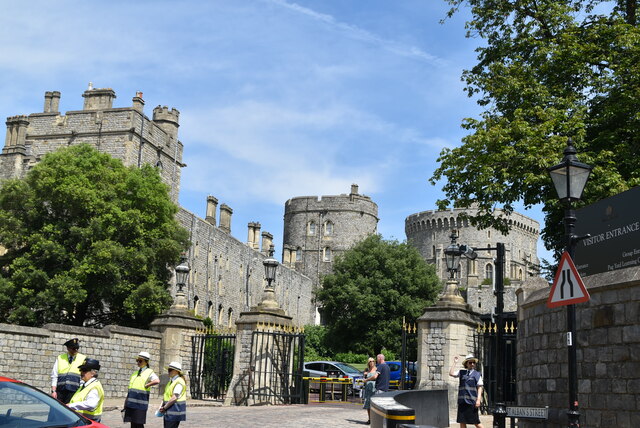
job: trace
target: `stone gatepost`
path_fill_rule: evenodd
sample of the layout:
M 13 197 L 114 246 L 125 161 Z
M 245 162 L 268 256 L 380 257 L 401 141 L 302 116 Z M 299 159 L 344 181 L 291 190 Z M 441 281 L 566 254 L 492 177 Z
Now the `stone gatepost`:
M 190 340 L 197 329 L 203 328 L 203 322 L 189 314 L 186 298 L 183 291 L 179 290 L 176 295 L 173 305 L 164 313 L 156 318 L 150 325 L 150 329 L 161 333 L 162 337 L 160 351 L 160 360 L 157 366 L 156 372 L 160 378 L 160 394 L 164 392 L 164 387 L 168 382 L 168 375 L 166 369 L 170 362 L 176 361 L 181 363 L 186 378 L 187 377 L 191 362 L 189 358 L 191 350 L 191 344 Z M 189 394 L 189 387 L 187 387 L 187 394 Z M 187 385 L 189 385 L 188 378 L 187 379 Z
M 247 405 L 274 404 L 274 398 L 253 398 L 248 395 L 254 381 L 254 372 L 256 363 L 261 367 L 268 366 L 269 355 L 261 352 L 257 355 L 252 355 L 252 340 L 254 332 L 259 330 L 263 326 L 273 326 L 277 329 L 293 328 L 292 317 L 286 315 L 284 310 L 280 309 L 274 298 L 273 290 L 266 289 L 263 300 L 259 305 L 252 307 L 250 311 L 241 313 L 236 323 L 236 345 L 234 361 L 233 374 L 224 402 L 224 406 L 235 405 Z M 262 377 L 275 375 L 276 370 L 266 370 L 266 373 L 262 373 Z M 269 384 L 268 380 L 263 383 Z M 257 362 L 257 358 L 262 360 Z
M 458 381 L 448 375 L 454 356 L 460 356 L 460 366 L 465 355 L 475 352 L 474 332 L 479 322 L 479 315 L 471 310 L 458 291 L 456 280 L 449 280 L 446 285 L 444 294 L 435 306 L 427 308 L 424 314 L 417 320 L 418 328 L 418 380 L 418 389 L 447 389 L 449 393 L 449 406 L 454 406 L 457 401 Z

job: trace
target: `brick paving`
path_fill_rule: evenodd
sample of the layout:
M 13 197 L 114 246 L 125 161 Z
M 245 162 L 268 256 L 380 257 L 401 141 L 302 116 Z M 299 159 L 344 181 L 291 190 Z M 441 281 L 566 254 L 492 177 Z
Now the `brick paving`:
M 220 402 L 191 400 L 188 402 L 187 421 L 180 424 L 181 428 L 233 428 L 237 427 L 284 428 L 315 427 L 348 428 L 366 427 L 367 414 L 358 403 L 314 403 L 306 405 L 268 406 L 241 406 L 223 407 Z M 130 428 L 130 424 L 122 422 L 121 410 L 124 399 L 106 399 L 102 422 L 112 428 Z M 157 399 L 150 407 L 147 417 L 146 428 L 163 428 L 162 418 L 154 417 L 155 407 L 160 403 Z M 488 415 L 482 415 L 481 420 L 485 428 L 492 427 L 492 417 Z M 457 427 L 454 410 L 450 424 L 451 427 Z

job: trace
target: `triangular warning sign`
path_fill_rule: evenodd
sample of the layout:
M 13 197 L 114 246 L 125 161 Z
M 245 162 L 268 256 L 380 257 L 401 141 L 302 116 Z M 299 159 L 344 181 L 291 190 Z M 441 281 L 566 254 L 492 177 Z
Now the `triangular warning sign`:
M 590 296 L 568 252 L 565 251 L 562 255 L 548 299 L 547 306 L 551 308 L 561 306 L 585 302 L 589 300 Z

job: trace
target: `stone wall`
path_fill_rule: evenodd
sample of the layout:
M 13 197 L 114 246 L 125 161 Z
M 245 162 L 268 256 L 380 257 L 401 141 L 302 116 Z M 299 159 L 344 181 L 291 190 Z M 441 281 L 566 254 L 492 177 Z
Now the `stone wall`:
M 27 327 L 5 324 L 0 324 L 0 374 L 23 381 L 48 392 L 51 384 L 51 373 L 54 362 L 58 355 L 67 351 L 62 344 L 71 338 L 78 337 L 80 342 L 80 352 L 88 357 L 98 359 L 101 365 L 99 377 L 104 387 L 106 397 L 126 397 L 130 374 L 136 369 L 135 358 L 140 351 L 150 352 L 151 357 L 150 367 L 159 375 L 164 374 L 164 367 L 159 367 L 162 334 L 154 331 L 136 329 L 112 325 L 99 329 L 53 324 L 47 324 L 41 328 Z M 188 372 L 191 358 L 191 348 L 186 346 L 181 350 L 183 366 Z M 152 388 L 152 397 L 159 397 L 159 388 Z
M 640 268 L 628 268 L 582 278 L 592 298 L 587 302 L 576 305 L 576 321 L 578 396 L 581 426 L 590 427 L 631 427 L 637 424 L 640 406 L 640 373 L 638 369 L 640 362 Z M 519 405 L 537 407 L 550 406 L 551 419 L 549 427 L 566 426 L 566 412 L 569 406 L 568 387 L 568 352 L 566 344 L 566 307 L 550 309 L 545 306 L 550 289 L 545 287 L 534 291 L 519 291 L 518 353 L 517 357 L 518 373 L 517 388 Z M 527 428 L 542 426 L 533 422 L 522 422 L 520 426 Z

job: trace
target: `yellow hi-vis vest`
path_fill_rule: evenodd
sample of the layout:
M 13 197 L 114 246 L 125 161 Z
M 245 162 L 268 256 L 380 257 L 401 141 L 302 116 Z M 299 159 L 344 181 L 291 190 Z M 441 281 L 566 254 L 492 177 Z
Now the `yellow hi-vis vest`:
M 95 409 L 91 410 L 75 410 L 80 413 L 81 413 L 90 419 L 95 420 L 99 419 L 102 414 L 103 408 L 104 396 L 104 392 L 103 388 L 101 384 L 97 379 L 89 384 L 89 386 L 84 387 L 76 392 L 70 400 L 70 404 L 84 401 L 91 390 L 98 389 L 99 399 L 98 404 Z
M 79 387 L 81 378 L 80 377 L 80 371 L 78 367 L 83 363 L 86 358 L 84 354 L 78 353 L 73 357 L 72 363 L 69 363 L 67 352 L 58 356 L 57 361 L 57 368 L 58 376 L 56 388 L 60 390 L 76 391 Z
M 126 399 L 125 406 L 134 409 L 147 409 L 148 407 L 150 392 L 151 387 L 145 388 L 145 386 L 148 382 L 150 377 L 153 373 L 153 370 L 147 367 L 138 375 L 138 369 L 131 375 L 128 393 Z
M 165 411 L 165 419 L 171 421 L 182 421 L 186 420 L 186 383 L 183 377 L 179 376 L 175 381 L 169 381 L 165 388 L 163 399 L 163 405 L 172 398 L 174 388 L 180 383 L 183 387 L 182 392 L 175 403 Z

